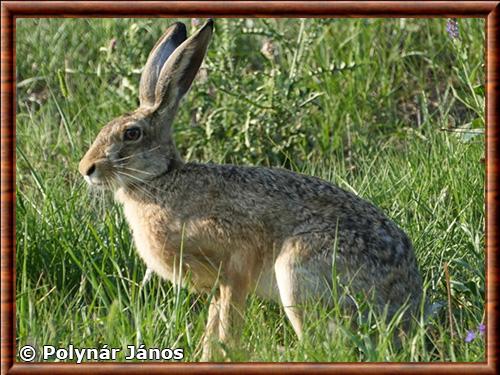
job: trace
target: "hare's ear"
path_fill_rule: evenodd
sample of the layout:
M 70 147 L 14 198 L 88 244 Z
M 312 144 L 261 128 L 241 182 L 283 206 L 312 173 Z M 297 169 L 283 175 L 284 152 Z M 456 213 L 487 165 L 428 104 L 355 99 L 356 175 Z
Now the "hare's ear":
M 168 28 L 161 38 L 157 42 L 151 51 L 143 70 L 141 77 L 139 93 L 140 103 L 141 106 L 153 106 L 156 100 L 155 95 L 155 91 L 160 73 L 167 60 L 179 45 L 186 40 L 187 34 L 185 24 L 178 22 Z
M 190 87 L 200 67 L 204 57 L 213 32 L 213 21 L 210 19 L 194 34 L 182 43 L 171 55 L 161 70 L 158 80 L 155 93 L 156 102 L 155 105 L 157 109 L 175 108 L 180 100 Z

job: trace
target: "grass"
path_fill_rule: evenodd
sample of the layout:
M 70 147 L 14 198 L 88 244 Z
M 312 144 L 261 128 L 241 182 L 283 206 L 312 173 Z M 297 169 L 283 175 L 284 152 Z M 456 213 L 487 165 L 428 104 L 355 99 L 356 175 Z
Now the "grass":
M 460 39 L 451 39 L 446 32 L 446 19 L 216 20 L 216 33 L 200 76 L 182 106 L 176 124 L 177 145 L 187 160 L 280 166 L 324 178 L 377 204 L 411 236 L 430 301 L 445 301 L 447 305 L 427 322 L 420 322 L 399 351 L 386 341 L 386 333 L 371 341 L 374 332 L 387 330 L 378 319 L 362 323 L 357 333 L 348 331 L 350 318 L 335 315 L 339 326 L 334 335 L 313 327 L 299 343 L 280 306 L 253 297 L 249 298 L 241 350 L 233 359 L 247 361 L 485 361 L 485 340 L 480 336 L 468 344 L 466 334 L 485 321 L 484 182 L 484 78 L 484 19 L 459 19 Z M 16 238 L 17 282 L 16 311 L 17 345 L 95 347 L 125 347 L 144 343 L 147 347 L 184 348 L 185 361 L 198 361 L 197 346 L 204 329 L 208 306 L 206 299 L 154 277 L 142 288 L 145 267 L 136 254 L 121 208 L 108 195 L 92 197 L 77 171 L 77 164 L 101 126 L 114 117 L 136 107 L 139 72 L 152 45 L 170 21 L 138 19 L 18 19 L 16 36 L 17 118 L 17 165 Z M 326 320 L 331 312 L 321 310 L 318 321 Z M 445 263 L 449 270 L 449 283 L 445 276 Z

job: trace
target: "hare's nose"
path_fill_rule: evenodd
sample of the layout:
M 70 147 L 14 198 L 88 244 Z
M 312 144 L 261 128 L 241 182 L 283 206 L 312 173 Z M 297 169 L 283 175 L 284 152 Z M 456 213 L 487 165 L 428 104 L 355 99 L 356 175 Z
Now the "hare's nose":
M 95 163 L 91 165 L 90 165 L 85 172 L 85 175 L 90 177 L 94 172 L 96 168 Z
M 96 163 L 94 162 L 88 161 L 84 158 L 80 161 L 79 166 L 79 171 L 83 177 L 90 177 L 96 170 Z

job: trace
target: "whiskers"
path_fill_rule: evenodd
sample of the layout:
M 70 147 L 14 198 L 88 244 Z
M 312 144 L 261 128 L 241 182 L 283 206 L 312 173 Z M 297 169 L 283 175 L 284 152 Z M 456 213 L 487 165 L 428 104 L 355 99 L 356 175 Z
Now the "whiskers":
M 149 172 L 140 170 L 122 165 L 117 165 L 119 166 L 114 167 L 121 170 L 125 170 L 133 172 L 141 173 L 150 176 L 156 176 L 156 174 Z
M 121 158 L 110 160 L 114 163 L 119 162 L 135 157 L 154 151 L 160 148 L 161 147 L 159 144 L 158 146 L 151 148 L 151 149 L 135 153 L 131 155 L 126 156 Z
M 152 185 L 148 182 L 148 178 L 156 177 L 158 174 L 131 167 L 127 163 L 129 160 L 154 151 L 162 147 L 159 145 L 150 149 L 132 154 L 118 159 L 109 159 L 113 164 L 113 178 L 117 180 L 119 185 L 124 187 L 128 186 L 139 192 L 152 200 L 156 200 L 155 196 L 150 190 L 155 190 L 161 192 L 162 190 Z
M 150 199 L 154 201 L 157 199 L 146 187 L 152 188 L 152 189 L 160 191 L 157 187 L 153 186 L 145 180 L 135 175 L 117 169 L 115 172 L 118 178 L 119 176 L 125 177 L 126 183 L 135 189 L 139 191 Z

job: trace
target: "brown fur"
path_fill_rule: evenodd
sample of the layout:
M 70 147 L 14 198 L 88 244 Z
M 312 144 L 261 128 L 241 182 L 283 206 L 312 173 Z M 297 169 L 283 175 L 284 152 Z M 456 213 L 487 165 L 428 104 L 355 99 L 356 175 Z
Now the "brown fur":
M 373 296 L 376 306 L 387 307 L 390 316 L 409 300 L 408 318 L 415 312 L 422 295 L 422 283 L 411 244 L 406 234 L 372 204 L 323 180 L 281 169 L 189 163 L 184 163 L 178 154 L 171 133 L 172 122 L 180 99 L 189 87 L 201 63 L 212 33 L 213 22 L 209 22 L 183 43 L 185 29 L 177 24 L 171 27 L 153 49 L 141 79 L 141 106 L 134 112 L 116 119 L 103 128 L 80 164 L 80 170 L 89 183 L 113 190 L 118 201 L 122 203 L 139 253 L 149 268 L 164 278 L 190 287 L 199 293 L 218 289 L 211 303 L 203 344 L 202 360 L 209 360 L 216 355 L 218 340 L 230 347 L 236 345 L 243 319 L 246 296 L 253 292 L 267 299 L 281 301 L 298 337 L 303 333 L 303 304 L 309 300 L 322 301 L 327 307 L 340 301 L 332 301 L 331 280 L 333 261 L 341 282 L 349 285 L 353 292 Z M 124 141 L 123 132 L 130 127 L 140 128 L 143 136 L 135 141 Z M 349 301 L 344 301 L 345 307 L 351 307 Z M 168 57 L 164 51 L 173 51 Z

